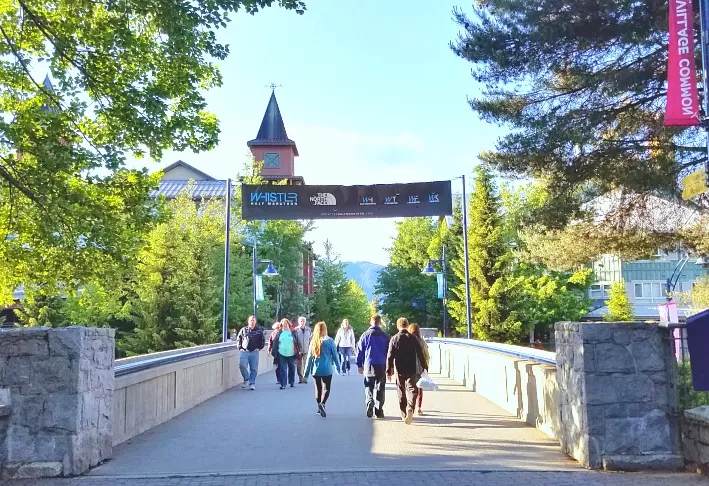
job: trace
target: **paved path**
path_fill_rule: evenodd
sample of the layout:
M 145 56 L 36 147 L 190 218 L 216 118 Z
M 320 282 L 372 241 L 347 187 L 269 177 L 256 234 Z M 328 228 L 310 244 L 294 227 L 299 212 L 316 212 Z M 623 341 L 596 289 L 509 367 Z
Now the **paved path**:
M 448 380 L 434 377 L 442 386 L 441 390 L 424 394 L 425 415 L 407 427 L 399 418 L 395 389 L 389 384 L 384 420 L 368 419 L 364 413 L 361 376 L 335 376 L 326 420 L 316 415 L 312 384 L 279 390 L 271 373 L 261 377 L 257 391 L 233 389 L 115 448 L 112 459 L 81 478 L 11 483 L 18 485 L 65 486 L 94 486 L 109 484 L 120 486 L 217 485 L 266 485 L 285 484 L 322 485 L 379 484 L 484 484 L 489 486 L 521 484 L 568 485 L 675 486 L 707 485 L 704 479 L 693 475 L 606 474 L 587 471 L 559 451 L 558 442 L 517 420 L 483 398 Z

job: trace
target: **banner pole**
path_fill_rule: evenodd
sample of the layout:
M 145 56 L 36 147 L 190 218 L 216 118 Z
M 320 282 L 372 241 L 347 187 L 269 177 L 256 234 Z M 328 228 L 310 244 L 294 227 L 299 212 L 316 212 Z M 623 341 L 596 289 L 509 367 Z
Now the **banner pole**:
M 709 77 L 708 77 L 709 63 L 709 0 L 699 0 L 700 20 L 700 38 L 701 46 L 702 68 L 703 107 L 704 113 L 701 123 L 706 132 L 706 154 L 707 158 L 704 165 L 705 168 L 707 185 L 709 185 L 709 92 Z
M 230 269 L 230 239 L 231 217 L 231 179 L 227 179 L 226 184 L 226 200 L 225 229 L 225 239 L 224 274 L 223 278 L 224 282 L 223 297 L 223 307 L 222 342 L 226 342 L 228 338 L 228 313 L 229 307 L 228 303 L 229 295 Z

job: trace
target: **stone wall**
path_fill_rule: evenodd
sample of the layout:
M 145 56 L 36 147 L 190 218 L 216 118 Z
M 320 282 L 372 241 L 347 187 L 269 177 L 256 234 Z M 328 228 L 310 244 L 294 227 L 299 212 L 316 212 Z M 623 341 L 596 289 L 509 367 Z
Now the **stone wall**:
M 2 478 L 30 478 L 80 474 L 112 455 L 112 414 L 114 331 L 109 329 L 70 327 L 60 329 L 38 328 L 23 328 L 0 331 L 0 461 Z
M 561 424 L 559 435 L 562 450 L 576 459 L 585 467 L 628 470 L 643 469 L 677 469 L 683 467 L 678 422 L 677 400 L 675 389 L 677 378 L 669 331 L 652 324 L 624 323 L 557 323 L 555 333 L 557 356 L 557 377 L 561 407 Z
M 693 469 L 704 474 L 709 474 L 709 406 L 705 406 L 685 411 L 682 424 L 683 432 L 683 446 L 684 454 L 689 466 Z

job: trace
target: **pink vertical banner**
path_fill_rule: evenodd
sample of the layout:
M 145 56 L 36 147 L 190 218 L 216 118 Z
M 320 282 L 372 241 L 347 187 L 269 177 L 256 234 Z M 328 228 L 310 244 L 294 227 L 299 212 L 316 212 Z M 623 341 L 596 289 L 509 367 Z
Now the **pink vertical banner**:
M 665 120 L 665 125 L 672 126 L 694 126 L 700 124 L 696 73 L 694 53 L 693 12 L 691 0 L 669 0 L 669 42 L 667 98 Z

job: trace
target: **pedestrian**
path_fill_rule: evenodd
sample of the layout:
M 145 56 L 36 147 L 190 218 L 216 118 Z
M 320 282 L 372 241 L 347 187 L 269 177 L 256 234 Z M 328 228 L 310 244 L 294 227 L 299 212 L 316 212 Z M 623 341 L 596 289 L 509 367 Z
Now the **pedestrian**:
M 374 414 L 378 418 L 384 418 L 384 412 L 387 354 L 389 343 L 389 337 L 381 328 L 381 317 L 375 313 L 370 320 L 370 328 L 362 334 L 357 345 L 357 364 L 359 374 L 364 375 L 365 399 L 366 415 L 371 418 Z
M 421 333 L 419 325 L 415 323 L 410 324 L 408 329 L 409 333 L 417 338 L 422 349 L 426 363 L 430 363 L 430 355 L 428 346 Z M 416 402 L 416 406 L 417 414 L 420 416 L 424 415 L 422 411 L 422 406 L 423 388 L 417 387 L 418 390 Z M 421 362 L 417 358 L 417 372 L 418 378 L 420 378 L 424 370 Z
M 326 411 L 325 406 L 331 391 L 331 385 L 334 368 L 340 373 L 340 364 L 339 357 L 333 340 L 328 336 L 326 323 L 321 321 L 314 326 L 313 337 L 310 343 L 305 374 L 306 379 L 312 372 L 315 383 L 315 390 L 318 413 L 324 418 L 326 417 Z
M 307 378 L 304 374 L 304 369 L 307 365 L 308 353 L 312 334 L 305 317 L 302 316 L 298 318 L 298 326 L 295 331 L 296 340 L 298 341 L 298 346 L 301 351 L 298 356 L 297 361 L 297 370 L 299 383 L 307 383 Z
M 255 316 L 249 316 L 247 325 L 240 330 L 236 339 L 238 348 L 240 352 L 239 366 L 243 379 L 242 388 L 250 387 L 250 390 L 255 390 L 255 383 L 258 372 L 259 357 L 260 351 L 265 345 L 265 337 L 262 328 L 258 327 Z
M 428 363 L 417 338 L 411 335 L 408 331 L 409 321 L 401 316 L 397 321 L 397 327 L 399 332 L 390 340 L 387 359 L 387 376 L 390 380 L 396 372 L 397 391 L 402 420 L 408 425 L 412 422 L 418 390 L 417 384 L 419 377 L 417 373 L 417 358 L 424 372 L 428 370 Z
M 342 359 L 342 371 L 344 375 L 350 375 L 350 359 L 356 344 L 355 336 L 348 319 L 343 319 L 340 329 L 337 332 L 335 340 L 335 344 Z
M 269 337 L 268 348 L 268 354 L 273 357 L 273 363 L 275 370 L 277 384 L 280 384 L 280 369 L 278 357 L 278 353 L 273 351 L 273 341 L 278 331 L 280 330 L 281 326 L 280 322 L 275 322 L 272 326 L 272 331 Z
M 237 339 L 238 334 L 235 328 L 231 328 L 229 332 L 227 338 L 229 340 L 235 342 Z
M 296 363 L 296 355 L 300 352 L 297 341 L 295 338 L 293 326 L 289 320 L 284 318 L 281 322 L 281 329 L 277 332 L 272 345 L 272 351 L 278 355 L 280 371 L 280 389 L 286 389 L 286 384 L 290 384 L 290 387 L 294 387 Z

